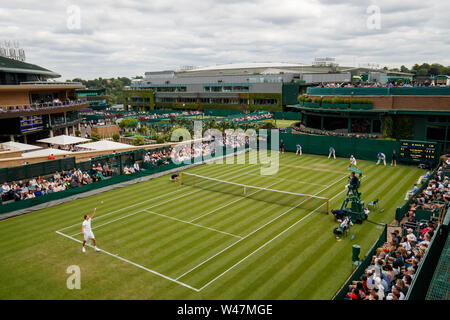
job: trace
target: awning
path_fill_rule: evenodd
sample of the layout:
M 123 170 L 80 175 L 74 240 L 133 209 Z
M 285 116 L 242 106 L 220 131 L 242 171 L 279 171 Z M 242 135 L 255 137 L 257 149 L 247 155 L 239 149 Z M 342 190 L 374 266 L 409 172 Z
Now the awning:
M 50 148 L 46 148 L 48 149 L 45 149 L 34 151 L 29 152 L 22 154 L 22 157 L 25 158 L 35 157 L 44 156 L 48 156 L 52 154 L 55 155 L 70 154 L 71 152 L 58 149 Z
M 37 142 L 46 143 L 54 145 L 71 145 L 90 141 L 92 140 L 78 137 L 63 135 L 59 135 L 61 136 L 57 136 L 49 138 L 38 140 L 37 141 Z
M 25 152 L 27 151 L 41 149 L 43 148 L 38 146 L 33 145 L 20 143 L 12 141 L 7 142 L 1 143 L 2 146 L 6 148 L 13 149 Z
M 120 143 L 108 140 L 100 140 L 100 141 L 89 143 L 81 144 L 76 147 L 81 148 L 83 148 L 93 150 L 101 150 L 120 149 L 129 148 L 133 146 L 126 144 Z

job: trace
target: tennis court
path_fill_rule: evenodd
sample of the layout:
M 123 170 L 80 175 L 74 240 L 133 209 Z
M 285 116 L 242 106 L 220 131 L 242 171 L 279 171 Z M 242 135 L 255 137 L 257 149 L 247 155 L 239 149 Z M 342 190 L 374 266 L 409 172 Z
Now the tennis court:
M 239 164 L 214 164 L 202 165 L 183 172 L 184 183 L 174 183 L 166 176 L 124 188 L 107 192 L 71 203 L 2 222 L 1 227 L 16 220 L 32 219 L 38 214 L 54 220 L 46 223 L 53 228 L 52 241 L 57 241 L 61 256 L 52 258 L 62 265 L 65 256 L 70 254 L 70 260 L 89 270 L 114 266 L 118 273 L 113 278 L 120 282 L 141 281 L 159 290 L 143 293 L 139 285 L 127 289 L 129 296 L 136 298 L 241 298 L 250 299 L 279 298 L 288 299 L 308 297 L 312 292 L 315 299 L 329 299 L 351 272 L 350 260 L 351 240 L 337 242 L 332 232 L 336 224 L 332 216 L 325 213 L 327 206 L 331 209 L 339 207 L 344 198 L 348 175 L 346 159 L 331 160 L 325 157 L 308 155 L 280 154 L 280 166 L 277 175 L 260 176 L 261 165 Z M 362 187 L 363 195 L 374 197 L 395 185 L 403 177 L 405 184 L 384 198 L 385 207 L 393 208 L 413 181 L 417 180 L 420 171 L 407 167 L 380 167 L 370 162 L 361 162 L 361 168 L 365 174 Z M 96 253 L 90 247 L 85 255 L 81 253 L 82 236 L 81 231 L 82 214 L 89 213 L 96 205 L 99 209 L 92 225 L 101 253 Z M 365 224 L 352 227 L 363 250 L 380 234 L 374 225 Z M 86 292 L 97 292 L 94 296 L 103 298 L 110 295 L 101 290 L 102 286 L 87 275 Z M 327 282 L 330 273 L 326 266 L 332 263 L 338 279 Z M 390 219 L 384 212 L 375 218 L 381 221 Z M 318 263 L 319 269 L 309 269 Z M 384 187 L 380 190 L 381 180 Z M 111 275 L 106 273 L 105 280 Z M 306 197 L 298 194 L 318 197 Z

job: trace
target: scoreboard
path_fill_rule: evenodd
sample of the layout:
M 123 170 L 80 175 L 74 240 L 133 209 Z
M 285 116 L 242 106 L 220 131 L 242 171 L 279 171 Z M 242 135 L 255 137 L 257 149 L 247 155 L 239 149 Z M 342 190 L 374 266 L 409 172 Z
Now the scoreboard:
M 401 140 L 400 143 L 400 151 L 399 160 L 407 162 L 419 162 L 417 163 L 423 162 L 430 161 L 434 163 L 439 159 L 438 145 L 433 142 L 417 141 Z

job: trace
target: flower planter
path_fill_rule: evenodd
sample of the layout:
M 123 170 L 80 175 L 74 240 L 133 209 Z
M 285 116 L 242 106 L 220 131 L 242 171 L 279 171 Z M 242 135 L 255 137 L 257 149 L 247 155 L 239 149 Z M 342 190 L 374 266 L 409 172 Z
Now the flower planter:
M 305 102 L 304 105 L 305 107 L 320 108 L 321 103 L 320 105 L 320 103 L 310 102 Z
M 373 109 L 373 104 L 351 104 L 351 109 L 362 109 L 366 110 Z
M 326 103 L 322 103 L 322 108 L 337 109 L 346 109 L 348 108 L 348 104 L 342 104 Z

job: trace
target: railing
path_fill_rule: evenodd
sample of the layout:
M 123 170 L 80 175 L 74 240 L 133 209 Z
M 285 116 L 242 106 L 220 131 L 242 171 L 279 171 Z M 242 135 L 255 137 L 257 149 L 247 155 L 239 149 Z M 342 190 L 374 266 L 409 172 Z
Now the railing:
M 64 85 L 68 86 L 77 85 L 82 85 L 82 83 L 78 82 L 60 82 L 42 81 L 29 81 L 27 82 L 20 82 L 20 85 Z
M 80 105 L 87 105 L 89 102 L 80 100 L 75 101 L 70 100 L 62 102 L 55 102 L 37 103 L 22 105 L 16 105 L 0 106 L 0 113 L 24 112 L 31 111 L 35 111 L 48 110 L 55 109 L 63 107 L 68 107 Z
M 431 96 L 450 96 L 450 86 L 444 86 L 442 87 L 353 87 L 331 88 L 311 87 L 307 88 L 307 95 L 324 96 L 384 96 L 389 95 Z

